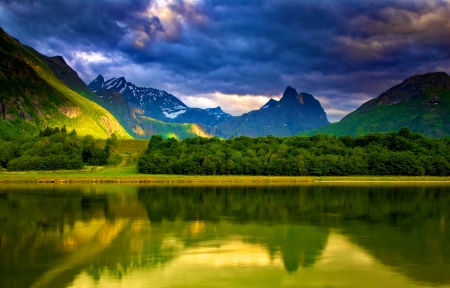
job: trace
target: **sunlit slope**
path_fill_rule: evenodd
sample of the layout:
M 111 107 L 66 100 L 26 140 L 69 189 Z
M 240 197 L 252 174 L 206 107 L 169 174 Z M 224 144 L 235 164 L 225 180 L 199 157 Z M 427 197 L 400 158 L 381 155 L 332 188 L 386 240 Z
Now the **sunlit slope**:
M 183 139 L 189 137 L 195 137 L 197 136 L 208 137 L 212 136 L 213 127 L 200 124 L 193 124 L 169 123 L 165 122 L 141 115 L 142 111 L 139 109 L 133 109 L 122 95 L 118 92 L 112 89 L 100 89 L 93 95 L 97 98 L 96 102 L 112 113 L 127 131 L 136 138 L 148 139 L 153 135 L 161 135 L 165 138 L 173 137 L 179 139 Z
M 138 117 L 141 126 L 143 130 L 139 132 L 144 134 L 146 136 L 157 135 L 161 135 L 165 138 L 173 137 L 178 139 L 182 139 L 190 137 L 195 137 L 199 136 L 204 137 L 210 137 L 214 135 L 211 128 L 207 126 L 199 124 L 187 123 L 183 124 L 173 123 L 168 123 L 144 116 Z
M 149 139 L 151 135 L 158 134 L 162 135 L 166 138 L 173 137 L 180 139 L 198 136 L 208 137 L 212 128 L 205 125 L 187 124 L 175 124 L 167 123 L 146 117 L 141 117 L 142 111 L 139 109 L 133 109 L 122 94 L 112 89 L 100 89 L 93 93 L 86 84 L 82 81 L 74 70 L 67 64 L 61 56 L 49 57 L 42 55 L 30 47 L 25 47 L 34 55 L 46 63 L 51 70 L 67 87 L 88 99 L 93 101 L 111 113 L 129 134 L 136 138 Z
M 108 111 L 65 86 L 52 72 L 46 64 L 18 42 L 7 34 L 0 28 L 0 133 L 5 134 L 16 135 L 25 131 L 34 132 L 46 126 L 61 126 L 66 125 L 68 130 L 75 129 L 81 135 L 90 134 L 99 138 L 105 138 L 112 133 L 123 139 L 130 139 L 131 137 L 118 122 Z
M 378 97 L 367 102 L 355 111 L 348 115 L 339 122 L 331 124 L 316 130 L 302 132 L 298 135 L 304 135 L 311 136 L 320 133 L 340 136 L 345 135 L 357 136 L 377 132 L 382 132 L 397 131 L 403 127 L 408 127 L 411 131 L 418 132 L 428 137 L 439 138 L 450 134 L 450 76 L 442 72 L 411 76 L 400 84 L 395 86 L 383 93 Z

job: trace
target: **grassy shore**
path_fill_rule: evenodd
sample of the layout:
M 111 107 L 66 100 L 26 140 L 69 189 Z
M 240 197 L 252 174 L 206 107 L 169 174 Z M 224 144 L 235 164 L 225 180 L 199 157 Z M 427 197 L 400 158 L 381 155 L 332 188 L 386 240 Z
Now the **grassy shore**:
M 136 167 L 110 167 L 88 168 L 84 170 L 70 171 L 38 171 L 16 172 L 0 172 L 0 182 L 4 183 L 11 182 L 48 183 L 55 183 L 104 182 L 108 183 L 113 182 L 162 183 L 265 183 L 335 183 L 384 182 L 448 182 L 450 185 L 450 177 L 422 176 L 329 176 L 325 177 L 313 176 L 212 176 L 196 176 L 174 175 L 155 175 L 139 174 Z

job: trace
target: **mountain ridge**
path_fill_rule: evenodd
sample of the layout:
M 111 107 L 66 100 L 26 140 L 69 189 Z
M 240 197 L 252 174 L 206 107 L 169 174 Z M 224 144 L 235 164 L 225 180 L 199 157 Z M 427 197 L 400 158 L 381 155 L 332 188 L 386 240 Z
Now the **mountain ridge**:
M 147 87 L 139 87 L 132 83 L 127 81 L 124 77 L 114 78 L 105 81 L 104 77 L 100 74 L 87 86 L 94 92 L 100 89 L 112 89 L 122 94 L 131 106 L 142 110 L 142 115 L 162 121 L 170 123 L 195 123 L 209 126 L 213 126 L 232 118 L 233 116 L 220 110 L 210 110 L 214 108 L 190 108 L 175 96 L 163 90 Z
M 0 97 L 2 118 L 0 122 L 0 131 L 2 135 L 18 135 L 25 131 L 33 133 L 48 126 L 61 126 L 66 125 L 67 129 L 75 129 L 81 135 L 90 134 L 99 138 L 107 138 L 111 133 L 115 133 L 120 138 L 127 139 L 131 137 L 108 111 L 67 87 L 50 69 L 44 61 L 33 52 L 10 36 L 0 27 Z
M 363 104 L 357 109 L 346 116 L 340 121 L 319 129 L 300 133 L 300 135 L 314 135 L 318 133 L 330 134 L 339 136 L 344 135 L 357 136 L 370 133 L 397 131 L 401 128 L 406 127 L 412 131 L 417 132 L 429 137 L 439 138 L 450 134 L 450 76 L 444 72 L 432 72 L 428 73 L 414 75 L 383 92 L 377 97 L 370 100 Z

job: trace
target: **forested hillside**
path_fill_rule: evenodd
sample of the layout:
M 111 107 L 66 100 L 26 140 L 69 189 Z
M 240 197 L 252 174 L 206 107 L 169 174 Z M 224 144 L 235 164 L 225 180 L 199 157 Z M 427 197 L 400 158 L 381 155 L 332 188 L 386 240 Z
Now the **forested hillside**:
M 271 136 L 255 138 L 251 138 L 243 136 L 227 140 L 221 140 L 215 137 L 209 139 L 201 137 L 185 139 L 181 141 L 171 138 L 165 140 L 160 136 L 152 136 L 147 150 L 144 156 L 139 159 L 138 168 L 140 173 L 163 174 L 209 175 L 314 175 L 318 176 L 335 175 L 435 175 L 439 176 L 450 175 L 450 139 L 431 139 L 416 133 L 412 133 L 408 128 L 403 128 L 398 132 L 378 133 L 357 137 L 345 136 L 339 137 L 320 134 L 312 137 L 275 137 Z

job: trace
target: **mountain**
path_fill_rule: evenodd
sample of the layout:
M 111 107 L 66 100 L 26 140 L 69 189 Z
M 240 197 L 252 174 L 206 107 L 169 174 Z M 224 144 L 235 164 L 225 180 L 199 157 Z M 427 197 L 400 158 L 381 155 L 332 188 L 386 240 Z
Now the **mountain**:
M 139 87 L 131 83 L 126 81 L 124 77 L 108 79 L 106 82 L 101 74 L 87 86 L 94 92 L 103 89 L 112 89 L 122 94 L 132 108 L 141 109 L 142 115 L 166 122 L 177 123 L 195 123 L 213 126 L 232 118 L 233 116 L 222 111 L 220 107 L 204 109 L 196 108 L 190 108 L 181 101 L 175 96 L 164 91 L 152 88 Z
M 220 106 L 215 108 L 208 108 L 204 109 L 198 108 L 189 108 L 183 113 L 179 114 L 169 122 L 186 123 L 199 123 L 210 126 L 215 126 L 221 123 L 229 120 L 233 118 L 233 116 L 223 111 Z
M 258 110 L 249 112 L 218 125 L 216 131 L 216 136 L 226 137 L 244 135 L 253 137 L 270 135 L 279 136 L 289 136 L 294 135 L 301 131 L 315 129 L 329 124 L 326 114 L 319 102 L 311 95 L 307 93 L 298 94 L 296 90 L 289 86 L 285 91 L 282 98 L 278 101 L 272 99 Z
M 206 137 L 210 136 L 211 129 L 202 125 L 190 124 L 192 125 L 172 124 L 166 123 L 142 116 L 142 110 L 133 108 L 129 104 L 123 95 L 113 89 L 100 89 L 94 94 L 90 89 L 79 77 L 77 73 L 65 62 L 64 58 L 60 56 L 48 57 L 39 53 L 31 47 L 24 46 L 33 54 L 47 64 L 55 76 L 61 80 L 67 87 L 88 99 L 94 101 L 113 115 L 129 134 L 136 138 L 148 138 L 152 135 L 156 134 L 179 138 L 202 136 Z
M 359 108 L 345 117 L 340 121 L 314 131 L 303 132 L 301 135 L 314 135 L 318 133 L 337 135 L 347 135 L 356 136 L 376 132 L 382 132 L 397 131 L 403 127 L 408 127 L 411 131 L 418 132 L 429 137 L 439 138 L 445 135 L 450 135 L 450 76 L 443 72 L 436 72 L 413 76 L 382 93 L 377 97 L 365 103 Z
M 207 137 L 211 137 L 213 132 L 211 127 L 199 124 L 190 124 L 168 123 L 148 117 L 142 115 L 142 110 L 138 108 L 132 108 L 122 94 L 112 89 L 100 89 L 96 91 L 97 102 L 113 114 L 126 129 L 136 138 L 148 138 L 152 135 L 161 135 L 165 137 L 173 137 L 181 139 L 198 136 Z
M 279 103 L 278 101 L 272 98 L 267 102 L 267 103 L 260 108 L 260 110 L 268 108 L 272 108 L 276 107 Z
M 67 87 L 81 95 L 91 100 L 95 100 L 96 96 L 95 95 L 78 75 L 76 71 L 75 71 L 67 64 L 62 56 L 57 56 L 49 57 L 39 53 L 33 48 L 29 46 L 24 45 L 27 49 L 46 64 L 57 78 L 61 80 Z
M 117 137 L 126 139 L 131 137 L 108 111 L 67 87 L 50 69 L 42 59 L 46 56 L 41 55 L 37 56 L 38 52 L 32 51 L 10 36 L 0 28 L 0 129 L 0 134 L 14 136 L 21 134 L 25 131 L 33 133 L 48 126 L 54 127 L 66 125 L 67 129 L 75 129 L 81 135 L 90 134 L 99 138 L 105 138 L 112 133 L 116 133 Z M 59 57 L 54 60 L 59 61 Z
M 143 110 L 143 115 L 164 121 L 172 119 L 177 115 L 184 112 L 188 107 L 176 97 L 164 91 L 151 88 L 138 87 L 131 83 L 126 81 L 124 77 L 114 78 L 105 81 L 101 74 L 96 79 L 91 82 L 88 86 L 94 93 L 100 89 L 112 89 L 122 94 L 127 102 L 129 103 L 132 108 L 138 108 Z

